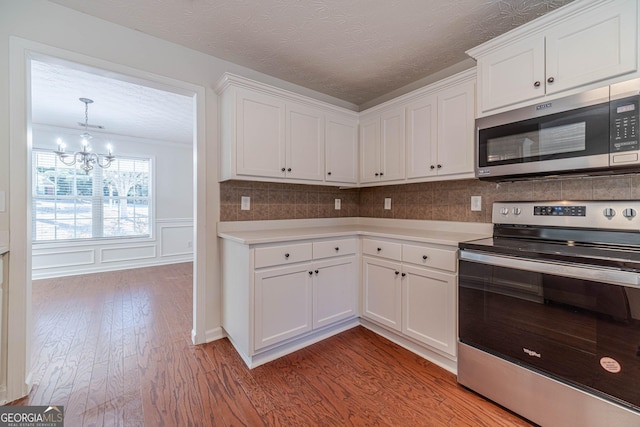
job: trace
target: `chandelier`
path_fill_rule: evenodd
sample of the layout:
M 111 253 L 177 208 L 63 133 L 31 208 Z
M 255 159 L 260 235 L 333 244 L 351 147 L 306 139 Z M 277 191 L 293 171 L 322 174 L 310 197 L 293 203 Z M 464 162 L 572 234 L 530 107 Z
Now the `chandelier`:
M 66 145 L 59 137 L 57 140 L 57 150 L 55 152 L 62 163 L 68 166 L 72 166 L 78 163 L 81 168 L 87 173 L 97 165 L 102 168 L 108 168 L 115 158 L 112 153 L 112 149 L 111 144 L 107 145 L 107 155 L 94 153 L 89 145 L 89 141 L 93 137 L 88 131 L 88 105 L 94 102 L 92 99 L 82 98 L 78 99 L 85 104 L 85 112 L 84 131 L 80 136 L 82 137 L 81 144 L 81 150 L 73 153 L 65 151 Z

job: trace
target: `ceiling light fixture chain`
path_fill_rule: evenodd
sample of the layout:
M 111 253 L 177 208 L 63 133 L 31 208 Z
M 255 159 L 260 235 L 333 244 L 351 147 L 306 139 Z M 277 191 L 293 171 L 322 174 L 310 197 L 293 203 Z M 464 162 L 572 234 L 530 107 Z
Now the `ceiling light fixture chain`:
M 83 170 L 87 173 L 97 165 L 102 168 L 108 168 L 116 157 L 113 154 L 111 144 L 107 145 L 108 152 L 106 155 L 93 153 L 89 145 L 89 140 L 93 138 L 88 131 L 88 105 L 94 102 L 91 98 L 79 98 L 79 100 L 85 104 L 85 112 L 84 131 L 81 135 L 82 138 L 81 143 L 82 147 L 80 151 L 72 153 L 65 152 L 66 145 L 61 138 L 57 138 L 57 150 L 54 151 L 62 163 L 68 166 L 72 166 L 78 163 Z

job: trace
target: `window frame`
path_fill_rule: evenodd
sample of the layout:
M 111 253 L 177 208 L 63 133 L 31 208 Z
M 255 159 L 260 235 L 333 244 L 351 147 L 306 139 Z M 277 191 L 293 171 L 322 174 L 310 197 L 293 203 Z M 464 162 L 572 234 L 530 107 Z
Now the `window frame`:
M 145 197 L 147 201 L 148 211 L 148 233 L 125 236 L 80 237 L 76 238 L 35 240 L 36 234 L 32 232 L 32 244 L 44 247 L 54 247 L 60 245 L 89 245 L 104 244 L 126 240 L 142 242 L 155 240 L 155 217 L 156 213 L 155 176 L 155 155 L 144 156 L 123 154 L 116 156 L 116 160 L 148 161 L 148 196 L 106 196 L 102 194 L 99 196 L 103 204 L 110 199 L 126 198 L 128 200 Z M 32 177 L 31 192 L 31 217 L 30 226 L 33 231 L 36 224 L 35 205 L 40 200 L 57 200 L 66 199 L 78 201 L 83 199 L 94 200 L 95 196 L 67 195 L 38 195 L 36 186 L 37 176 L 35 157 L 38 152 L 55 153 L 52 149 L 33 147 L 31 151 L 31 173 Z M 76 173 L 84 173 L 79 166 L 75 165 Z M 92 210 L 91 218 L 92 224 L 95 218 Z M 77 212 L 74 212 L 74 221 L 77 221 Z M 94 170 L 100 167 L 94 166 Z

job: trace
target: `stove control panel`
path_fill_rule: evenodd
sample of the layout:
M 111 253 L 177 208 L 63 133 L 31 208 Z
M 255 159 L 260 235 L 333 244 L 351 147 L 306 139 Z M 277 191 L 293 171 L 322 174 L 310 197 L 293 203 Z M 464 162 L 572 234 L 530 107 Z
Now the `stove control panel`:
M 545 206 L 534 205 L 534 215 L 551 216 L 586 216 L 586 206 L 583 205 L 579 206 L 571 206 L 553 205 L 555 206 L 543 205 Z
M 619 230 L 631 230 L 640 231 L 640 200 L 633 200 L 621 201 L 555 201 L 531 202 L 494 202 L 492 220 L 494 224 L 570 227 L 583 228 L 593 228 Z

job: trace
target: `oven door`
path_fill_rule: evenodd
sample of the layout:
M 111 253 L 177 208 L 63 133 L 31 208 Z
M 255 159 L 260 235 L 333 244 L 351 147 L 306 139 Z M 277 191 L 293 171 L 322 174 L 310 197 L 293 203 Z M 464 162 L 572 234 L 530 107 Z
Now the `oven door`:
M 640 382 L 640 290 L 637 273 L 526 260 L 471 251 L 461 251 L 459 277 L 459 340 L 463 343 L 636 410 L 640 410 L 640 394 L 637 389 Z
M 608 87 L 539 105 L 482 118 L 477 120 L 477 164 L 476 175 L 481 178 L 542 174 L 605 168 L 609 166 L 610 111 Z

